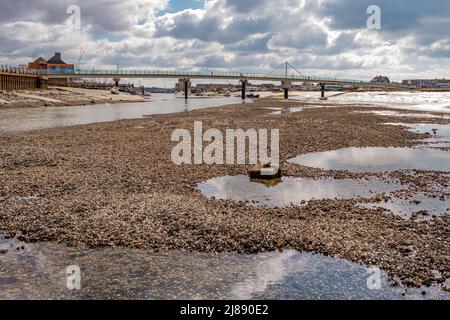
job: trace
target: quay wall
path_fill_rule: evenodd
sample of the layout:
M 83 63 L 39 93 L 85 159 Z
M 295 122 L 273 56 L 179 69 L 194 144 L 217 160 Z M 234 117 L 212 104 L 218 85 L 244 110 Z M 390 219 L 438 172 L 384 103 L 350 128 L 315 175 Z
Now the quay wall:
M 40 75 L 25 74 L 17 73 L 4 72 L 0 72 L 0 90 L 8 90 L 6 91 L 15 90 L 26 90 L 43 89 L 47 89 L 48 83 L 48 78 L 44 76 Z

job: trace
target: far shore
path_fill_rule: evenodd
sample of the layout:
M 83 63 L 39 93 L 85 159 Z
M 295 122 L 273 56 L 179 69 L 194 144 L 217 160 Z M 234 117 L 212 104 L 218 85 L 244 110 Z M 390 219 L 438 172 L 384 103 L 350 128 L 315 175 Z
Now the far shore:
M 142 96 L 132 95 L 125 93 L 113 94 L 108 90 L 102 90 L 62 87 L 52 87 L 47 90 L 30 90 L 8 91 L 0 91 L 0 109 L 13 108 L 28 108 L 54 106 L 76 106 L 96 104 L 134 102 L 144 102 L 145 100 Z

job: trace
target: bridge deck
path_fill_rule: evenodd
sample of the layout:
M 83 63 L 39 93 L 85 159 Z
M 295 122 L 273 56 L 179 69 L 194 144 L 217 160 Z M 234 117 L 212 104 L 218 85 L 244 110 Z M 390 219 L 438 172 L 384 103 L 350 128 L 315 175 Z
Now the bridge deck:
M 302 82 L 311 82 L 327 84 L 345 84 L 362 86 L 400 88 L 406 89 L 408 87 L 398 84 L 389 84 L 371 83 L 371 81 L 347 79 L 328 77 L 306 76 L 298 75 L 281 76 L 275 75 L 267 75 L 252 73 L 216 72 L 165 71 L 155 70 L 92 70 L 78 70 L 74 71 L 70 70 L 43 70 L 51 78 L 113 78 L 117 77 L 122 78 L 171 78 L 210 79 L 241 80 L 241 79 L 261 81 L 279 81 Z

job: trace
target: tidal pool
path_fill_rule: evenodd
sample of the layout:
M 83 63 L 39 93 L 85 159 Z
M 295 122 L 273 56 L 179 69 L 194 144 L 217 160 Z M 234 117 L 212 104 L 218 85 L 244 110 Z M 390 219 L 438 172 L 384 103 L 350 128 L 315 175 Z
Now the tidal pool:
M 450 214 L 450 200 L 449 196 L 442 198 L 434 198 L 421 194 L 414 194 L 404 199 L 394 197 L 385 202 L 383 201 L 375 203 L 369 203 L 361 204 L 362 207 L 369 208 L 384 208 L 401 217 L 405 219 L 410 219 L 414 214 L 418 214 L 417 219 L 420 220 L 428 220 L 434 217 Z M 427 214 L 419 214 L 425 212 Z
M 303 178 L 283 177 L 278 184 L 272 185 L 251 181 L 248 176 L 225 176 L 208 180 L 198 185 L 198 188 L 205 197 L 219 199 L 230 199 L 236 201 L 249 202 L 253 204 L 269 207 L 283 207 L 291 205 L 298 205 L 314 199 L 351 199 L 357 197 L 372 197 L 378 194 L 391 192 L 395 190 L 405 189 L 407 187 L 396 183 L 387 183 L 380 179 L 362 180 L 340 179 L 322 179 L 318 180 Z
M 397 123 L 385 123 L 385 125 L 398 125 L 407 127 L 407 130 L 417 133 L 427 133 L 431 135 L 436 138 L 450 139 L 450 124 L 431 124 L 425 123 L 419 124 Z
M 432 137 L 420 140 L 423 144 L 415 146 L 415 148 L 450 148 L 450 124 L 445 125 L 439 124 L 419 124 L 397 123 L 385 123 L 385 125 L 397 125 L 404 126 L 408 129 L 406 130 L 417 133 L 427 133 Z
M 276 252 L 250 255 L 231 253 L 214 254 L 175 252 L 156 253 L 144 250 L 122 249 L 96 249 L 74 248 L 48 243 L 24 244 L 16 240 L 8 240 L 0 236 L 0 249 L 8 249 L 8 253 L 0 254 L 0 299 L 214 299 L 426 299 L 450 299 L 450 295 L 437 286 L 408 289 L 401 286 L 392 286 L 386 273 L 345 260 L 315 254 L 293 251 Z M 67 273 L 68 267 L 80 267 L 80 290 L 72 289 L 70 279 Z
M 450 153 L 445 151 L 435 149 L 415 148 L 382 148 L 376 147 L 360 148 L 352 147 L 338 150 L 305 154 L 289 160 L 290 163 L 327 170 L 346 170 L 354 172 L 378 172 L 395 171 L 405 169 L 430 170 L 445 172 L 450 171 Z
M 375 110 L 373 111 L 355 111 L 355 113 L 369 114 L 373 114 L 381 116 L 395 117 L 416 118 L 440 119 L 450 119 L 450 116 L 446 115 L 436 115 L 425 113 L 401 113 L 397 111 L 393 111 L 387 110 L 381 111 Z

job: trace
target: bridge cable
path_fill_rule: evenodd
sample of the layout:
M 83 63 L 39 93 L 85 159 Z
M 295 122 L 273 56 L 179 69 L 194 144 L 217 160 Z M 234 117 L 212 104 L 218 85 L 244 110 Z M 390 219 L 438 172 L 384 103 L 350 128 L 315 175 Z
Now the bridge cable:
M 285 66 L 285 63 L 283 63 L 269 73 L 264 76 L 266 77 L 272 75 L 274 72 Z
M 289 66 L 296 72 L 301 75 L 301 76 L 306 78 L 306 74 L 305 76 L 302 72 L 299 71 L 293 66 L 288 62 L 287 65 L 288 63 L 288 67 Z

